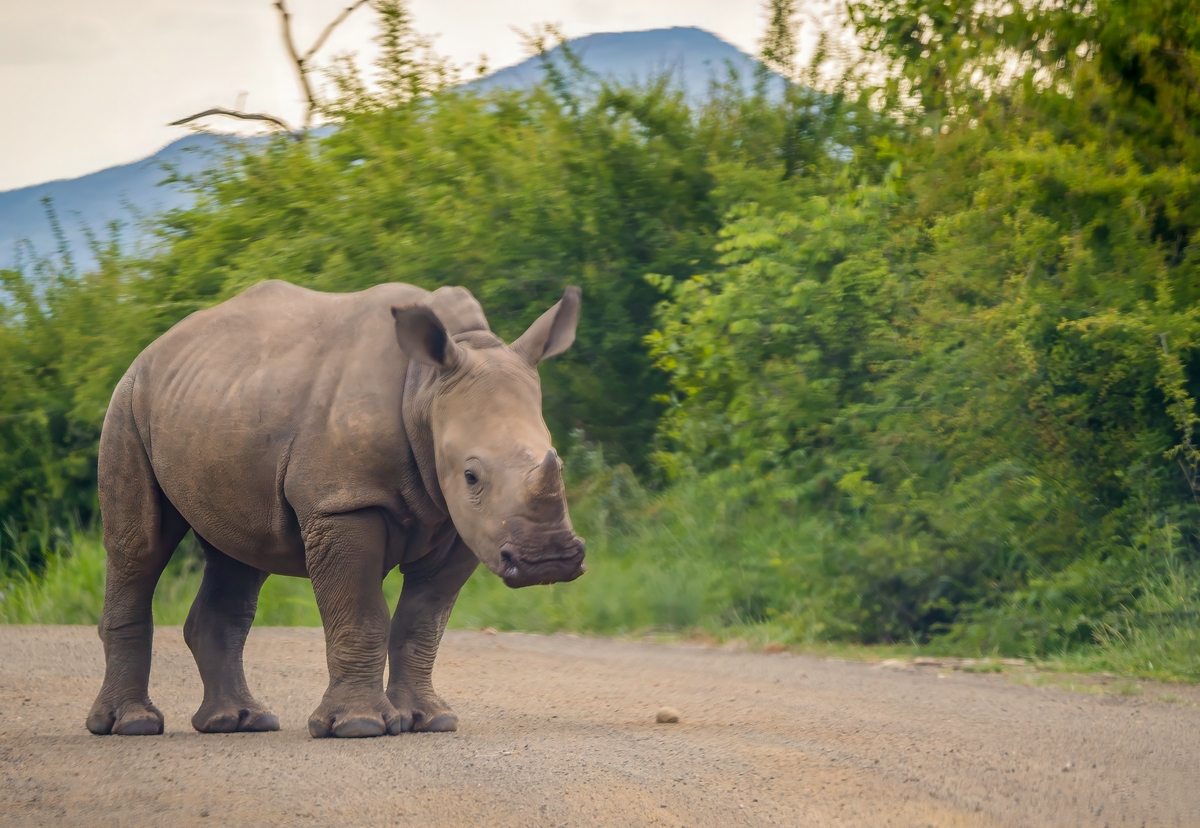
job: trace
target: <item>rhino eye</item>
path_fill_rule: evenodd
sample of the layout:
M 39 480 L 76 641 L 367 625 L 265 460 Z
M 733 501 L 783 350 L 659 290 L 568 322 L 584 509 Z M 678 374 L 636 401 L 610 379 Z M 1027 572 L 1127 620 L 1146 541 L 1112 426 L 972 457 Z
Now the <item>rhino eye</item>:
M 465 474 L 465 479 L 468 486 L 474 486 L 477 484 L 478 480 L 477 476 L 471 471 L 467 471 Z

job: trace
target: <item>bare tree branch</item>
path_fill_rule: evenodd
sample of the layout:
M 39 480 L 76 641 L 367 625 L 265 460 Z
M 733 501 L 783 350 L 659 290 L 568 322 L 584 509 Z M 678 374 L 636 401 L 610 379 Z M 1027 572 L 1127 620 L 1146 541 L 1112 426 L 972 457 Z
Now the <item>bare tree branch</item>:
M 356 2 L 346 8 L 329 24 L 302 58 L 303 63 L 307 65 L 308 62 L 322 46 L 337 26 L 338 26 L 351 14 L 360 7 L 368 2 L 368 0 L 356 0 Z
M 295 46 L 291 30 L 290 15 L 286 8 L 284 0 L 277 0 L 274 4 L 280 14 L 283 39 L 290 56 L 296 68 L 299 80 L 307 102 L 303 123 L 303 128 L 307 128 L 310 124 L 312 112 L 316 105 L 315 97 L 308 79 L 304 58 L 300 56 Z
M 296 71 L 306 103 L 303 118 L 302 129 L 308 129 L 314 112 L 318 106 L 314 92 L 309 80 L 309 62 L 325 43 L 334 30 L 361 6 L 368 4 L 371 0 L 356 0 L 342 11 L 322 32 L 308 51 L 302 57 L 296 48 L 291 25 L 291 16 L 283 0 L 275 0 L 273 5 L 279 12 L 284 43 Z M 274 116 L 261 113 L 250 113 L 216 107 L 173 122 L 169 126 L 183 125 L 206 116 L 218 115 L 245 120 L 255 120 L 271 123 L 289 132 L 296 133 L 286 122 Z
M 264 121 L 275 125 L 288 132 L 293 131 L 289 125 L 281 119 L 271 115 L 262 113 L 248 113 L 219 107 L 215 107 L 170 123 L 169 126 L 175 126 L 184 125 L 198 119 L 214 115 L 220 115 L 245 120 Z

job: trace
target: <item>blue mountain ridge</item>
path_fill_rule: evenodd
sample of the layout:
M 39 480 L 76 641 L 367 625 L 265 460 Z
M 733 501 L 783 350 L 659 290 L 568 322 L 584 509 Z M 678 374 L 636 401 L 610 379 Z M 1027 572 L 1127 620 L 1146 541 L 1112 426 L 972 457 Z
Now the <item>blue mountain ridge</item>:
M 168 164 L 184 175 L 204 170 L 230 141 L 246 140 L 196 132 L 173 142 L 148 158 L 76 178 L 53 181 L 0 193 L 0 268 L 11 267 L 19 260 L 18 247 L 26 241 L 42 256 L 55 251 L 57 244 L 42 201 L 50 198 L 78 267 L 85 268 L 95 262 L 87 241 L 87 229 L 104 239 L 110 222 L 121 221 L 123 242 L 126 246 L 142 237 L 136 219 L 191 204 L 192 196 L 178 184 L 163 184 Z M 755 82 L 758 61 L 713 34 L 691 26 L 655 30 L 596 34 L 569 40 L 567 46 L 595 77 L 625 83 L 645 83 L 669 73 L 671 83 L 693 99 L 703 98 L 714 80 L 725 78 L 732 69 L 748 88 Z M 535 56 L 470 83 L 469 87 L 483 92 L 495 88 L 522 88 L 534 85 L 543 78 L 542 58 Z M 565 67 L 561 45 L 547 53 L 547 59 Z M 772 87 L 782 87 L 782 79 L 772 77 Z
M 213 154 L 230 142 L 224 135 L 193 134 L 177 140 L 145 159 L 72 179 L 58 180 L 0 193 L 0 267 L 11 267 L 21 258 L 19 248 L 27 241 L 38 254 L 45 255 L 55 250 L 57 245 L 44 201 L 49 198 L 77 264 L 84 268 L 95 261 L 86 239 L 88 229 L 102 239 L 106 238 L 109 224 L 115 221 L 122 223 L 122 234 L 126 240 L 137 235 L 136 219 L 191 204 L 192 196 L 177 184 L 164 184 L 168 165 L 185 174 L 198 172 L 208 165 Z

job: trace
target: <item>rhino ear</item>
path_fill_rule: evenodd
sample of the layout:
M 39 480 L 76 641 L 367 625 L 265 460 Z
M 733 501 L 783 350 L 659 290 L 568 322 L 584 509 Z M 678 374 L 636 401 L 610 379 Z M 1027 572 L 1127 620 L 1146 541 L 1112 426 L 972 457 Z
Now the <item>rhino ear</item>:
M 574 341 L 580 313 L 581 299 L 581 288 L 572 286 L 567 288 L 562 299 L 535 321 L 525 333 L 512 343 L 511 348 L 522 356 L 532 365 L 566 351 Z
M 449 336 L 442 322 L 432 310 L 425 305 L 413 305 L 391 307 L 397 339 L 402 350 L 411 360 L 442 370 L 453 369 L 461 360 L 461 349 Z

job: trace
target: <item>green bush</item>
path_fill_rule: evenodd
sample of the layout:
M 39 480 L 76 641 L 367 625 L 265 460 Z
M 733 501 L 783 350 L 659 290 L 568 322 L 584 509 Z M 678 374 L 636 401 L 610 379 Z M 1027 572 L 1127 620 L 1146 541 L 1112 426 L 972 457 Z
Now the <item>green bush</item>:
M 853 545 L 838 561 L 858 597 L 855 636 L 872 642 L 947 636 L 1008 652 L 1043 654 L 1092 645 L 1119 628 L 1142 625 L 1152 585 L 1165 579 L 1169 559 L 1145 538 L 1174 532 L 1175 577 L 1192 584 L 1200 557 L 1196 396 L 1200 391 L 1200 273 L 1189 241 L 1200 235 L 1193 113 L 1168 73 L 1152 75 L 1167 112 L 1132 104 L 1128 76 L 1106 57 L 1104 12 L 1148 19 L 1120 2 L 1074 11 L 1010 4 L 1013 14 L 933 3 L 881 1 L 851 5 L 863 41 L 892 69 L 892 80 L 877 88 L 852 75 L 842 89 L 871 97 L 875 112 L 911 126 L 897 163 L 884 167 L 885 152 L 857 154 L 860 146 L 893 146 L 881 120 L 855 114 L 860 140 L 840 175 L 813 179 L 801 204 L 738 207 L 721 230 L 719 267 L 686 281 L 650 277 L 666 293 L 649 346 L 673 386 L 660 428 L 660 461 L 675 479 L 705 478 L 761 507 L 815 511 L 838 538 Z M 1060 39 L 1067 31 L 1081 48 L 1067 55 Z M 1143 60 L 1168 58 L 1146 40 Z M 1115 120 L 1109 107 L 1123 100 L 1132 107 Z

